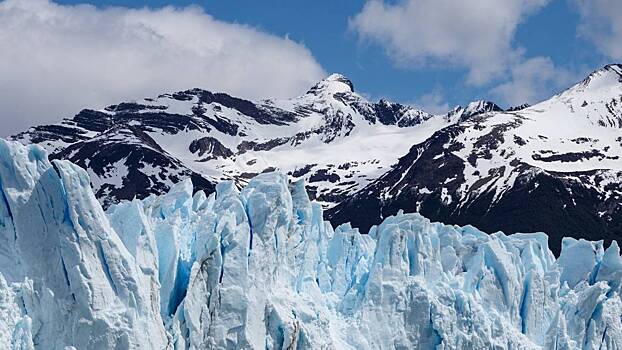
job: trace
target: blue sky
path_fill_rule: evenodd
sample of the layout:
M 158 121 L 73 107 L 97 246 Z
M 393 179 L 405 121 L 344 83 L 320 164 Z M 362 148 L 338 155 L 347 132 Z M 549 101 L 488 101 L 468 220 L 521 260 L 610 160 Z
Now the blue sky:
M 286 36 L 306 46 L 327 72 L 339 72 L 353 80 L 357 89 L 375 99 L 382 97 L 407 103 L 417 101 L 419 97 L 434 91 L 442 91 L 444 101 L 451 105 L 463 104 L 476 99 L 497 100 L 489 90 L 491 85 L 471 86 L 464 84 L 465 69 L 457 67 L 450 68 L 436 67 L 400 67 L 392 63 L 382 48 L 375 44 L 362 41 L 349 27 L 349 20 L 363 9 L 365 1 L 336 1 L 332 0 L 298 1 L 271 0 L 257 1 L 166 1 L 104 0 L 89 2 L 101 7 L 112 6 L 137 7 L 185 6 L 196 5 L 201 6 L 209 14 L 221 20 L 246 24 L 279 36 Z M 579 79 L 590 71 L 609 62 L 609 58 L 598 52 L 590 42 L 578 37 L 579 13 L 567 0 L 554 0 L 545 5 L 542 9 L 519 25 L 513 41 L 525 49 L 527 56 L 549 56 L 555 64 L 568 68 Z M 558 86 L 549 86 L 542 99 L 555 92 Z M 59 3 L 75 4 L 83 1 L 64 0 Z
M 71 115 L 80 106 L 104 104 L 122 97 L 135 98 L 163 89 L 197 86 L 224 91 L 250 98 L 259 98 L 268 93 L 278 97 L 298 94 L 302 88 L 327 73 L 338 72 L 350 78 L 359 92 L 374 100 L 382 98 L 415 105 L 436 112 L 478 99 L 492 100 L 505 107 L 526 102 L 533 103 L 543 99 L 581 79 L 592 70 L 622 58 L 622 4 L 619 0 L 453 0 L 341 1 L 327 0 L 305 1 L 266 0 L 262 1 L 191 1 L 91 0 L 92 9 L 77 6 L 85 1 L 7 0 L 0 3 L 0 34 L 3 13 L 14 22 L 9 28 L 28 28 L 19 32 L 21 48 L 23 42 L 24 57 L 13 57 L 17 65 L 22 65 L 25 73 L 13 79 L 21 81 L 43 66 L 25 54 L 34 50 L 46 52 L 38 39 L 43 34 L 59 42 L 52 50 L 50 69 L 39 73 L 54 79 L 55 72 L 73 71 L 75 66 L 68 63 L 73 58 L 84 63 L 117 49 L 111 56 L 121 57 L 116 67 L 127 67 L 127 71 L 119 71 L 96 58 L 72 78 L 58 74 L 59 78 L 71 81 L 65 85 L 77 87 L 53 99 L 72 101 L 67 103 L 55 102 L 57 110 L 46 105 L 44 110 Z M 236 46 L 236 40 L 243 40 L 240 47 L 206 41 L 199 44 L 219 46 L 220 54 L 191 53 L 197 57 L 160 57 L 165 49 L 132 51 L 146 44 L 144 33 L 133 37 L 137 25 L 129 26 L 128 22 L 137 21 L 151 33 L 166 39 L 166 47 L 188 46 L 196 38 L 180 44 L 189 35 L 171 32 L 171 28 L 184 27 L 185 17 L 198 21 L 194 29 L 204 37 L 219 38 L 222 32 Z M 230 52 L 239 52 L 235 64 L 251 71 L 266 69 L 266 75 L 242 77 L 218 76 L 219 71 L 235 72 L 235 66 L 226 66 Z M 29 11 L 44 12 L 48 11 L 69 24 L 60 25 L 41 20 L 32 22 L 32 16 L 15 16 Z M 177 68 L 190 66 L 199 61 L 210 66 L 189 79 L 176 72 Z M 31 102 L 15 103 L 14 114 L 38 114 Z M 54 95 L 59 83 L 51 81 L 49 91 L 42 86 L 39 95 Z M 131 77 L 132 84 L 115 84 L 105 77 Z M 148 72 L 158 71 L 157 78 L 134 72 L 143 69 Z M 284 71 L 266 87 L 265 77 L 277 74 Z M 160 8 L 173 5 L 173 15 Z M 66 47 L 65 55 L 55 52 L 58 47 Z M 14 42 L 5 44 L 19 52 Z M 168 27 L 159 24 L 167 16 Z M 79 76 L 87 77 L 91 84 L 80 80 Z M 188 5 L 202 8 L 187 11 Z M 179 65 L 165 65 L 175 59 Z M 222 67 L 212 62 L 208 60 L 220 60 Z M 109 71 L 102 77 L 102 65 Z M 101 50 L 107 45 L 112 45 L 106 52 Z M 22 95 L 33 89 L 25 87 Z M 24 2 L 33 4 L 29 10 Z M 129 69 L 136 63 L 139 68 Z

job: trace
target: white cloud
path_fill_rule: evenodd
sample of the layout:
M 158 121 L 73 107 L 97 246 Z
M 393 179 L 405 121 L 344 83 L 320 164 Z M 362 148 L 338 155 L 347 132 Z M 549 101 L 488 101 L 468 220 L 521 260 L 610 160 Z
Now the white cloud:
M 622 1 L 618 0 L 571 0 L 577 6 L 581 18 L 578 30 L 578 34 L 582 37 L 594 43 L 600 51 L 610 58 L 618 60 L 622 59 Z
M 474 84 L 483 84 L 503 73 L 508 65 L 520 60 L 522 49 L 513 47 L 512 41 L 518 25 L 529 15 L 534 13 L 544 6 L 549 0 L 401 0 L 394 4 L 388 4 L 383 1 L 373 0 L 366 3 L 362 11 L 350 20 L 350 27 L 358 33 L 361 38 L 376 43 L 385 48 L 390 57 L 400 66 L 448 66 L 464 68 L 469 69 L 468 82 Z
M 438 87 L 431 91 L 418 97 L 415 101 L 411 104 L 417 108 L 429 113 L 438 114 L 443 114 L 449 111 L 450 108 L 441 89 Z
M 510 76 L 510 80 L 492 89 L 492 93 L 499 98 L 509 106 L 516 106 L 525 103 L 533 104 L 537 102 L 544 96 L 548 96 L 562 88 L 568 87 L 577 76 L 566 69 L 556 66 L 550 58 L 546 57 L 536 57 L 527 60 L 516 65 L 511 68 Z
M 69 116 L 84 107 L 99 107 L 121 101 L 151 96 L 164 92 L 197 87 L 227 92 L 247 98 L 286 97 L 301 93 L 324 76 L 325 72 L 305 47 L 286 38 L 277 37 L 247 26 L 223 22 L 215 19 L 197 7 L 181 8 L 168 7 L 160 9 L 97 8 L 89 5 L 65 6 L 42 0 L 7 0 L 0 3 L 0 120 L 2 124 L 0 136 L 5 136 L 38 123 L 57 121 L 62 116 Z

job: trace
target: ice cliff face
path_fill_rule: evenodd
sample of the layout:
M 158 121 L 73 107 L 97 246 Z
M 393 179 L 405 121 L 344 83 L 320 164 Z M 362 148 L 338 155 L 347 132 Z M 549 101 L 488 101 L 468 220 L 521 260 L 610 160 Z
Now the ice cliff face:
M 290 185 L 285 176 L 273 172 L 256 176 L 240 193 L 230 182 L 217 185 L 216 193 L 207 197 L 201 191 L 193 195 L 190 181 L 179 183 L 166 195 L 121 203 L 104 212 L 93 194 L 85 171 L 66 161 L 49 161 L 41 148 L 0 141 L 0 344 L 11 349 L 254 349 L 618 349 L 622 347 L 622 300 L 620 296 L 622 261 L 617 243 L 604 250 L 602 243 L 564 239 L 560 258 L 556 260 L 549 250 L 545 234 L 488 235 L 468 226 L 462 227 L 433 223 L 417 214 L 397 214 L 363 235 L 346 224 L 333 229 L 322 217 L 321 206 L 308 200 L 302 181 Z

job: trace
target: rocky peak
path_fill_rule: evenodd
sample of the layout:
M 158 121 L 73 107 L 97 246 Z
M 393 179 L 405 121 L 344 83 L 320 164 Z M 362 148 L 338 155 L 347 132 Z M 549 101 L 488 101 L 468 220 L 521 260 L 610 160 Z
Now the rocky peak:
M 463 121 L 473 116 L 489 112 L 501 112 L 504 110 L 494 103 L 489 101 L 481 100 L 471 102 L 465 107 L 461 106 L 457 106 L 447 114 L 446 119 L 450 120 L 454 122 Z
M 480 100 L 469 103 L 465 110 L 465 114 L 469 116 L 487 112 L 500 111 L 504 111 L 499 106 L 492 102 L 483 100 Z
M 589 74 L 584 80 L 567 90 L 561 94 L 566 94 L 570 92 L 576 92 L 593 91 L 606 90 L 614 88 L 619 90 L 622 85 L 622 64 L 609 64 Z
M 332 95 L 338 93 L 350 93 L 354 92 L 354 87 L 352 82 L 347 78 L 341 74 L 333 73 L 326 78 L 320 81 L 307 92 L 309 94 L 319 95 L 324 93 Z

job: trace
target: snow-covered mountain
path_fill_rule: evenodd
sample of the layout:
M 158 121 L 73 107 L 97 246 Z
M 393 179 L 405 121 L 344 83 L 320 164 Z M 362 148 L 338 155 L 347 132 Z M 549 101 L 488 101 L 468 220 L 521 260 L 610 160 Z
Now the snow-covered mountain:
M 366 229 L 400 209 L 419 212 L 432 219 L 461 224 L 471 224 L 488 231 L 523 232 L 545 231 L 552 234 L 551 246 L 557 253 L 564 235 L 607 240 L 622 237 L 622 65 L 610 65 L 593 73 L 583 81 L 546 101 L 520 110 L 488 112 L 463 120 L 436 132 L 425 141 L 414 145 L 393 168 L 376 181 L 332 210 L 329 214 L 334 224 L 351 221 Z
M 345 224 L 333 229 L 322 217 L 322 206 L 309 200 L 303 182 L 289 183 L 286 176 L 272 172 L 254 177 L 240 193 L 232 182 L 220 183 L 209 197 L 202 191 L 195 192 L 189 179 L 173 186 L 168 194 L 119 203 L 104 211 L 91 189 L 87 172 L 66 160 L 49 161 L 43 148 L 0 140 L 0 344 L 9 349 L 427 349 L 620 349 L 622 345 L 622 258 L 616 242 L 604 251 L 602 243 L 565 238 L 560 258 L 556 259 L 548 248 L 546 234 L 486 234 L 470 226 L 461 227 L 433 223 L 418 214 L 399 214 L 387 218 L 365 235 Z
M 316 197 L 328 206 L 338 203 L 345 194 L 352 193 L 374 180 L 407 151 L 412 143 L 421 141 L 450 122 L 413 108 L 384 101 L 370 103 L 353 91 L 352 82 L 335 73 L 313 87 L 304 95 L 290 100 L 269 100 L 254 102 L 197 89 L 164 95 L 137 103 L 121 103 L 99 111 L 85 110 L 57 125 L 36 127 L 14 138 L 26 143 L 36 143 L 44 147 L 56 158 L 68 159 L 88 170 L 98 197 L 107 205 L 122 199 L 143 198 L 152 193 L 164 193 L 172 184 L 190 175 L 198 188 L 213 192 L 213 185 L 219 181 L 233 179 L 240 186 L 259 173 L 275 169 L 292 173 L 294 177 L 308 180 Z
M 444 115 L 433 115 L 411 107 L 385 101 L 371 103 L 354 91 L 353 84 L 345 77 L 335 74 L 318 83 L 302 96 L 286 100 L 247 101 L 224 94 L 197 89 L 163 95 L 139 102 L 121 103 L 98 111 L 84 110 L 74 117 L 55 125 L 37 126 L 13 138 L 23 143 L 36 143 L 47 149 L 53 158 L 68 159 L 88 170 L 97 196 L 105 207 L 120 200 L 165 193 L 175 183 L 186 177 L 191 177 L 196 188 L 211 193 L 220 180 L 234 180 L 240 189 L 256 174 L 273 170 L 286 172 L 294 179 L 306 179 L 311 198 L 323 204 L 333 225 L 348 221 L 365 230 L 401 208 L 421 212 L 432 219 L 449 223 L 472 224 L 489 231 L 521 232 L 546 231 L 552 235 L 554 252 L 558 253 L 560 240 L 565 235 L 607 240 L 622 235 L 622 211 L 619 204 L 622 197 L 622 65 L 608 65 L 562 93 L 534 106 L 523 106 L 504 111 L 493 103 L 481 101 L 457 108 Z

